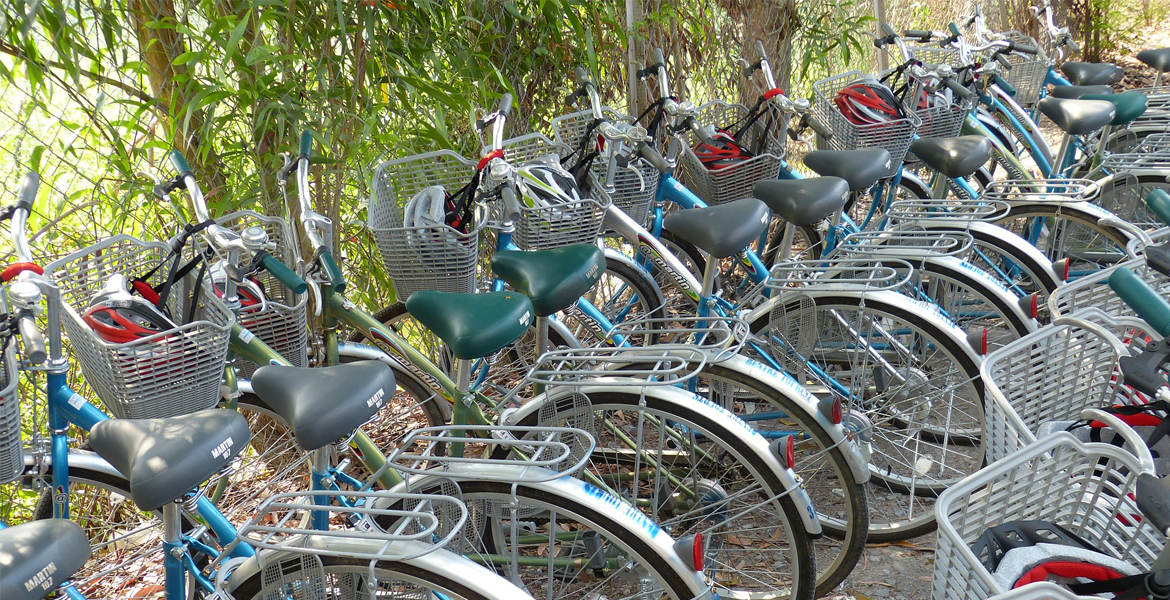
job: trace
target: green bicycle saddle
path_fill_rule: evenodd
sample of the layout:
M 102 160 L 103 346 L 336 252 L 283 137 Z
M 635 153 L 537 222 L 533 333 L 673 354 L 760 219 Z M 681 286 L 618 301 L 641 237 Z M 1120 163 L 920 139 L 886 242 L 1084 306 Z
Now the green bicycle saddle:
M 417 291 L 410 296 L 406 303 L 408 312 L 443 341 L 458 359 L 475 359 L 490 355 L 514 341 L 526 332 L 532 322 L 533 308 L 531 301 L 525 296 L 516 292 L 493 292 L 477 294 L 451 293 L 431 291 Z
M 1101 100 L 1113 103 L 1116 109 L 1115 116 L 1109 125 L 1118 126 L 1132 122 L 1144 114 L 1148 105 L 1148 99 L 1145 93 L 1138 92 L 1126 92 L 1113 94 L 1087 94 L 1080 97 L 1085 100 Z
M 550 315 L 568 307 L 595 285 L 605 271 L 606 263 L 603 252 L 597 246 L 582 243 L 544 251 L 499 251 L 492 258 L 492 271 L 508 283 L 512 288 L 530 299 L 536 315 L 542 317 Z

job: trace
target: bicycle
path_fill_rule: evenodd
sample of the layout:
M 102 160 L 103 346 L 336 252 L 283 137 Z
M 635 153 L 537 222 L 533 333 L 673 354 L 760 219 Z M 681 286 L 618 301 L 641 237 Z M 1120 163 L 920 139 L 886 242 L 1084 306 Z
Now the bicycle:
M 332 259 L 322 245 L 317 245 L 319 252 L 314 257 L 309 279 L 314 298 L 321 298 L 323 316 L 329 323 L 326 327 L 324 349 L 336 349 L 336 357 L 379 359 L 395 366 L 396 373 L 404 373 L 407 384 L 399 384 L 398 394 L 411 394 L 405 388 L 418 381 L 414 371 L 421 372 L 438 384 L 438 390 L 421 384 L 415 388 L 418 400 L 407 402 L 409 406 L 452 404 L 455 423 L 488 424 L 480 409 L 496 405 L 478 392 L 472 394 L 476 402 L 450 401 L 467 397 L 466 387 L 456 383 L 467 370 L 456 370 L 457 377 L 453 380 L 402 337 L 344 299 L 332 289 L 330 271 L 322 270 Z M 799 511 L 790 502 L 807 503 L 807 497 L 800 491 L 791 500 L 792 490 L 800 490 L 763 440 L 743 442 L 751 439 L 742 425 L 735 425 L 732 416 L 707 408 L 682 410 L 682 406 L 693 403 L 693 397 L 677 390 L 662 394 L 661 421 L 685 424 L 696 432 L 705 432 L 699 441 L 706 446 L 735 448 L 729 456 L 753 457 L 755 466 L 749 472 L 770 473 L 743 493 L 773 488 L 763 495 L 764 506 L 777 511 L 775 522 L 795 525 L 792 535 L 794 569 L 800 572 L 793 576 L 796 595 L 811 593 L 811 574 L 805 574 L 812 568 L 802 536 L 807 527 L 815 531 L 818 526 L 807 510 Z M 296 166 L 302 211 L 301 220 L 311 237 L 320 235 L 320 224 L 308 207 L 307 178 L 312 136 L 306 132 Z M 369 471 L 377 473 L 385 460 L 368 439 L 359 433 L 352 442 Z M 335 326 L 341 321 L 377 341 L 378 346 L 333 342 L 329 338 L 337 335 Z M 253 340 L 244 345 L 237 341 L 233 348 L 237 355 L 260 364 L 281 359 L 271 351 L 265 351 Z M 628 412 L 638 405 L 638 391 L 627 387 L 610 397 L 616 411 Z M 254 397 L 244 394 L 240 403 L 264 410 Z M 384 486 L 396 484 L 388 470 L 379 477 Z M 188 191 L 199 190 L 189 174 L 185 177 Z M 240 380 L 240 391 L 252 392 L 251 386 Z M 351 485 L 363 485 L 359 480 L 341 478 Z M 604 482 L 594 479 L 593 483 L 605 488 Z M 683 498 L 694 498 L 684 491 Z M 530 405 L 539 406 L 541 402 L 532 401 Z

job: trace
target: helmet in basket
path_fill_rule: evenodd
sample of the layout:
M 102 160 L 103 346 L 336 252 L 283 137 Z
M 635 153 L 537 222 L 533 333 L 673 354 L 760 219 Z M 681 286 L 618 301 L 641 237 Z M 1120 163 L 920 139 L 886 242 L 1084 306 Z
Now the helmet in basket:
M 907 116 L 901 103 L 889 88 L 875 81 L 866 80 L 843 87 L 833 99 L 834 104 L 845 118 L 855 125 L 869 125 L 903 119 Z
M 118 344 L 131 342 L 163 332 L 176 326 L 166 315 L 144 298 L 130 294 L 127 287 L 126 278 L 120 274 L 114 274 L 108 279 L 106 284 L 93 298 L 82 319 L 99 337 L 108 342 Z
M 1051 580 L 1060 583 L 1110 580 L 1140 573 L 1138 569 L 1121 560 L 1100 551 L 1078 536 L 1057 524 L 1044 521 L 1012 521 L 987 529 L 971 547 L 973 553 L 1002 588 L 1008 590 L 1038 581 Z
M 694 148 L 695 155 L 708 170 L 717 170 L 735 166 L 753 157 L 752 153 L 740 146 L 733 136 L 725 131 L 718 131 L 707 141 L 698 143 Z
M 545 162 L 535 162 L 517 167 L 516 189 L 524 206 L 532 208 L 578 203 L 585 198 L 574 177 L 567 171 L 558 165 Z

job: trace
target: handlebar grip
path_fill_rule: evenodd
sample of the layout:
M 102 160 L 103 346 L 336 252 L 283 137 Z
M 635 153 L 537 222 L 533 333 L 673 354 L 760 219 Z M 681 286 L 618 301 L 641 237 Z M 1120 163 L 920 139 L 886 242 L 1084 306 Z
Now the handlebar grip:
M 1069 47 L 1073 53 L 1080 54 L 1081 50 L 1079 46 L 1073 38 L 1069 36 L 1066 41 L 1066 43 Z
M 1039 54 L 1039 49 L 1034 46 L 1022 44 L 1013 44 L 1012 49 L 1016 52 L 1022 53 L 1024 54 L 1035 55 Z
M 291 269 L 272 256 L 265 256 L 259 265 L 268 272 L 275 278 L 294 292 L 298 294 L 303 293 L 307 290 L 307 283 Z
M 1163 336 L 1170 335 L 1170 305 L 1154 290 L 1129 269 L 1125 267 L 1120 267 L 1111 274 L 1108 281 L 1110 288 L 1129 306 L 1158 333 Z
M 1158 189 L 1153 191 L 1146 197 L 1145 202 L 1152 212 L 1165 224 L 1170 225 L 1170 194 L 1163 190 Z
M 887 36 L 892 36 L 897 37 L 897 34 L 893 27 L 887 22 L 883 22 L 880 27 L 881 31 Z
M 519 203 L 516 197 L 515 190 L 506 184 L 501 191 L 501 198 L 504 204 L 506 214 L 505 215 L 506 220 L 515 221 L 519 219 L 521 211 Z
M 833 137 L 833 132 L 826 126 L 810 114 L 807 117 L 808 126 L 818 135 L 827 141 Z
M 929 31 L 915 30 L 904 30 L 902 37 L 915 39 L 922 42 L 929 41 L 933 37 L 933 33 Z
M 17 326 L 23 343 L 25 356 L 32 364 L 37 365 L 44 363 L 47 358 L 47 353 L 43 334 L 37 326 L 33 315 L 27 312 L 18 319 Z
M 575 68 L 575 75 L 578 83 L 581 84 L 587 83 L 591 83 L 589 76 L 585 69 L 579 66 Z
M 1136 502 L 1139 509 L 1146 518 L 1161 532 L 1165 532 L 1170 529 L 1170 476 L 1157 477 L 1148 473 L 1142 473 L 1138 476 L 1136 488 Z
M 640 156 L 662 173 L 667 174 L 671 172 L 671 168 L 669 164 L 657 150 L 648 144 L 642 142 L 638 149 Z
M 944 85 L 951 90 L 962 99 L 971 99 L 975 94 L 970 89 L 963 85 L 958 81 L 952 78 L 944 79 Z
M 336 292 L 343 293 L 347 285 L 341 270 L 329 251 L 323 251 L 320 255 L 320 262 L 331 285 Z
M 654 48 L 652 51 L 652 59 L 655 63 L 665 65 L 665 58 L 663 52 L 660 48 Z
M 767 59 L 766 52 L 764 45 L 761 40 L 755 40 L 754 47 L 757 55 L 757 59 Z
M 505 92 L 501 97 L 498 106 L 498 113 L 506 119 L 509 114 L 513 104 L 513 97 L 511 93 Z
M 958 37 L 962 35 L 957 25 L 953 22 L 948 24 L 948 30 L 952 36 Z
M 313 145 L 313 136 L 312 131 L 306 129 L 301 134 L 299 142 L 299 155 L 307 158 L 311 156 Z
M 39 174 L 29 171 L 22 179 L 21 187 L 18 196 L 18 200 L 16 204 L 17 209 L 25 209 L 27 213 L 31 214 L 33 205 L 40 183 L 40 179 Z
M 168 158 L 171 164 L 178 176 L 183 177 L 192 173 L 191 169 L 182 154 L 177 150 L 172 149 L 168 155 Z

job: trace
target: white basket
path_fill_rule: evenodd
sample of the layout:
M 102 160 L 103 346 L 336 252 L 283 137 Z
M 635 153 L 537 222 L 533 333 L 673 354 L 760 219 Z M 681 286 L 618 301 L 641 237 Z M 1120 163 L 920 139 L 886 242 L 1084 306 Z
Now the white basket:
M 973 474 L 943 492 L 935 504 L 938 532 L 931 596 L 936 600 L 951 599 L 982 600 L 1008 591 L 1000 588 L 971 550 L 971 545 L 990 527 L 1017 520 L 1038 520 L 1057 523 L 1095 547 L 1142 570 L 1148 570 L 1167 540 L 1146 521 L 1135 518 L 1140 514 L 1131 495 L 1135 493 L 1140 464 L 1138 459 L 1124 450 L 1108 444 L 1080 442 L 1067 432 L 1059 432 L 1030 445 L 1011 456 Z
M 1129 268 L 1159 294 L 1164 297 L 1170 294 L 1170 279 L 1147 266 L 1144 258 L 1137 258 L 1110 267 L 1080 278 L 1057 288 L 1048 298 L 1049 308 L 1052 318 L 1068 315 L 1082 308 L 1095 307 L 1113 316 L 1137 316 L 1135 312 L 1111 289 L 1107 282 L 1112 273 L 1119 268 Z
M 13 340 L 0 356 L 0 484 L 11 482 L 16 479 L 23 473 L 24 467 L 21 437 L 21 417 L 18 393 L 19 375 L 14 351 L 15 341 Z
M 404 228 L 404 207 L 409 200 L 427 186 L 442 185 L 450 195 L 469 184 L 475 172 L 475 163 L 450 151 L 444 150 L 385 162 L 377 166 L 374 172 L 368 220 L 368 226 L 375 239 L 399 301 L 405 301 L 414 291 L 425 290 L 464 293 L 475 292 L 481 223 L 474 223 L 471 230 L 464 235 L 447 226 Z
M 545 250 L 580 243 L 593 243 L 599 234 L 606 211 L 611 200 L 591 174 L 589 183 L 582 192 L 591 195 L 575 202 L 545 206 L 527 206 L 521 198 L 520 213 L 512 241 L 522 250 Z M 563 144 L 554 142 L 538 132 L 504 140 L 503 145 L 506 160 L 515 166 L 533 162 L 557 162 L 571 151 Z
M 649 217 L 651 207 L 656 197 L 660 178 L 659 172 L 645 160 L 638 159 L 631 162 L 629 168 L 618 168 L 614 174 L 614 189 L 609 194 L 613 205 L 624 212 L 640 224 L 645 224 Z M 581 147 L 581 138 L 593 122 L 592 111 L 586 110 L 556 117 L 552 121 L 555 140 L 575 151 L 579 151 Z M 592 169 L 597 181 L 604 183 L 608 172 L 609 164 L 600 158 L 593 162 Z M 621 115 L 608 107 L 601 108 L 606 119 L 611 122 L 632 122 L 631 118 Z M 598 144 L 591 142 L 584 147 L 586 152 L 594 150 Z
M 206 285 L 202 284 L 196 320 L 158 334 L 128 343 L 112 344 L 100 338 L 81 318 L 92 297 L 103 288 L 111 275 L 120 274 L 130 278 L 161 262 L 170 253 L 168 244 L 144 242 L 126 235 L 119 235 L 60 259 L 45 267 L 45 275 L 59 286 L 63 302 L 63 326 L 85 378 L 116 418 L 156 418 L 178 416 L 215 406 L 220 396 L 220 387 L 234 315 Z M 184 315 L 195 276 L 189 275 L 173 284 L 168 303 L 172 316 Z M 160 268 L 147 283 L 158 284 L 167 274 L 167 268 Z
M 1094 308 L 1063 318 L 990 353 L 981 366 L 981 375 L 986 391 L 986 459 L 988 464 L 997 462 L 1035 441 L 1041 425 L 1047 422 L 1079 420 L 1083 408 L 1103 408 L 1128 401 L 1118 367 L 1120 358 L 1129 354 L 1125 343 L 1114 334 L 1139 324 L 1128 321 L 1117 321 Z
M 900 171 L 903 161 L 921 123 L 917 113 L 909 112 L 906 118 L 866 125 L 857 125 L 848 120 L 837 108 L 833 101 L 840 90 L 862 79 L 866 74 L 859 71 L 853 71 L 817 81 L 814 85 L 815 99 L 814 116 L 832 132 L 833 136 L 827 141 L 818 136 L 818 146 L 823 149 L 838 150 L 852 150 L 871 147 L 885 148 L 891 155 L 890 167 L 882 177 L 892 177 Z
M 295 367 L 308 367 L 307 347 L 308 343 L 307 312 L 307 294 L 297 294 L 262 269 L 256 277 L 265 292 L 266 304 L 263 311 L 260 305 L 244 307 L 237 313 L 237 322 L 286 359 Z M 226 228 L 239 233 L 251 226 L 263 227 L 275 249 L 270 253 L 285 265 L 295 269 L 299 254 L 293 245 L 295 241 L 286 222 L 282 218 L 265 216 L 251 211 L 238 211 L 219 218 L 217 222 Z M 250 377 L 259 366 L 247 361 L 241 361 L 238 366 L 244 377 Z
M 752 196 L 755 184 L 764 179 L 773 179 L 778 176 L 786 151 L 785 133 L 787 124 L 779 110 L 770 103 L 763 108 L 766 112 L 757 119 L 741 137 L 741 146 L 756 154 L 752 158 L 725 168 L 712 170 L 703 165 L 694 152 L 693 146 L 699 140 L 691 133 L 679 158 L 679 176 L 683 183 L 701 199 L 709 205 L 721 204 Z M 745 106 L 718 101 L 712 101 L 699 106 L 697 120 L 702 123 L 730 129 L 746 116 L 749 109 Z

